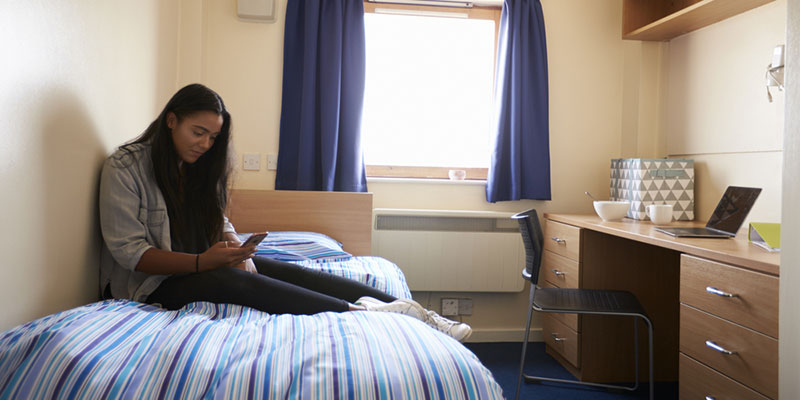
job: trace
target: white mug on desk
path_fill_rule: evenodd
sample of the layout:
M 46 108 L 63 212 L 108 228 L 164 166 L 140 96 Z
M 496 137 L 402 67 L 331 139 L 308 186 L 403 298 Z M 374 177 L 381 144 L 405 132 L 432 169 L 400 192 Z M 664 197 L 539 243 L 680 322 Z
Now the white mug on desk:
M 646 206 L 646 214 L 655 225 L 663 225 L 668 224 L 672 221 L 673 217 L 673 205 L 669 204 L 665 204 L 659 205 L 654 204 Z

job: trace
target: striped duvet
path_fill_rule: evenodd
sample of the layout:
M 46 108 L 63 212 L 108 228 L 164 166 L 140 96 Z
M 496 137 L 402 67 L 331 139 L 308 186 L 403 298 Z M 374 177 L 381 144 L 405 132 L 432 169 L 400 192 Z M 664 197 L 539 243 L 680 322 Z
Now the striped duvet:
M 311 316 L 271 315 L 243 306 L 197 302 L 176 311 L 166 311 L 150 305 L 124 300 L 109 300 L 72 309 L 37 320 L 3 333 L 0 337 L 0 398 L 42 398 L 85 399 L 106 398 L 158 399 L 164 398 L 275 399 L 433 399 L 502 398 L 501 390 L 485 367 L 461 344 L 412 318 L 397 314 L 374 312 L 322 313 Z
M 0 333 L 0 399 L 33 398 L 92 399 L 103 398 L 156 399 L 263 399 L 489 399 L 502 398 L 501 390 L 488 371 L 469 350 L 451 338 L 412 318 L 397 314 L 373 312 L 323 313 L 310 316 L 273 315 L 242 306 L 196 302 L 176 311 L 167 311 L 150 305 L 124 300 L 109 300 L 60 312 Z M 398 297 L 411 297 L 402 272 L 393 263 L 378 257 L 355 257 L 347 260 L 312 260 L 295 262 L 305 267 L 319 269 L 360 281 Z

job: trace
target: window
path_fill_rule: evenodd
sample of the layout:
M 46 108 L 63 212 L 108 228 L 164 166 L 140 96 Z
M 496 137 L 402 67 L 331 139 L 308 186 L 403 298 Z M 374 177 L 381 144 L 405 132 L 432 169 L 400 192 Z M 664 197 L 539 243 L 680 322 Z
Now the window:
M 362 136 L 367 175 L 427 178 L 447 178 L 449 169 L 466 169 L 468 179 L 485 179 L 489 162 L 493 131 L 491 122 L 492 116 L 496 38 L 500 9 L 488 8 L 465 9 L 365 3 L 366 53 L 366 84 Z

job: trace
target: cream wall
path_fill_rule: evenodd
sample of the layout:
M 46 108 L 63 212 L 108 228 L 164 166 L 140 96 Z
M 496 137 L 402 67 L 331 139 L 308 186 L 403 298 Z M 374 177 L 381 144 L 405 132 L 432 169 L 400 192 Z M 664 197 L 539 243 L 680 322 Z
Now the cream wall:
M 621 41 L 621 0 L 543 0 L 549 56 L 552 202 L 532 201 L 486 203 L 484 185 L 440 183 L 404 183 L 370 180 L 367 185 L 374 194 L 374 207 L 433 209 L 489 210 L 514 212 L 536 207 L 542 212 L 591 212 L 591 203 L 582 193 L 587 190 L 601 197 L 608 197 L 609 160 L 622 154 L 624 146 L 632 156 L 641 147 L 652 153 L 657 152 L 652 133 L 657 125 L 657 81 L 652 81 L 660 72 L 659 58 L 653 60 L 651 56 L 662 52 L 661 45 Z M 276 1 L 276 22 L 270 24 L 243 22 L 236 18 L 235 0 L 183 3 L 181 31 L 201 31 L 198 50 L 187 54 L 183 45 L 186 39 L 195 47 L 199 39 L 181 37 L 182 58 L 178 82 L 188 82 L 198 77 L 221 94 L 233 113 L 235 130 L 235 147 L 238 153 L 261 153 L 263 165 L 265 154 L 277 154 L 280 111 L 284 20 L 287 0 Z M 465 318 L 475 329 L 474 340 L 520 340 L 526 312 L 527 292 L 527 287 L 522 293 L 500 294 L 447 293 L 447 295 L 474 298 L 474 315 Z M 274 171 L 242 171 L 239 166 L 235 186 L 239 188 L 273 189 L 275 176 Z M 413 293 L 416 299 L 434 309 L 439 309 L 441 293 Z M 198 68 L 184 70 L 183 57 L 201 61 Z M 629 80 L 626 73 L 635 70 L 641 79 Z M 622 137 L 623 124 L 628 127 L 628 136 Z M 636 98 L 623 102 L 634 94 Z
M 621 156 L 627 158 L 661 158 L 666 152 L 666 141 L 660 130 L 660 115 L 663 102 L 662 89 L 665 84 L 663 71 L 666 60 L 668 44 L 663 42 L 625 41 L 624 46 L 623 87 L 623 98 L 621 144 Z
M 800 213 L 796 205 L 800 194 L 800 181 L 797 177 L 797 171 L 800 171 L 800 137 L 797 133 L 800 129 L 800 70 L 800 4 L 800 0 L 789 0 L 787 15 L 787 79 L 786 114 L 784 142 L 784 164 L 783 193 L 782 232 L 783 242 L 791 244 L 800 243 Z M 782 399 L 800 399 L 800 382 L 797 378 L 797 372 L 800 368 L 800 317 L 796 305 L 800 303 L 800 271 L 797 267 L 800 263 L 800 247 L 784 245 L 781 254 L 780 305 L 779 311 L 780 339 L 779 347 L 780 395 Z
M 668 156 L 691 158 L 696 160 L 696 214 L 698 219 L 707 219 L 727 186 L 734 185 L 760 187 L 764 189 L 747 220 L 779 222 L 781 217 L 781 184 L 784 101 L 784 93 L 772 88 L 774 102 L 769 103 L 764 85 L 765 67 L 771 62 L 773 47 L 786 42 L 786 0 L 779 0 L 672 40 L 667 47 L 664 115 L 662 122 Z
M 175 89 L 178 10 L 177 3 L 157 0 L 124 2 L 99 0 L 65 1 L 26 0 L 0 2 L 0 134 L 0 179 L 3 189 L 0 199 L 0 224 L 3 228 L 0 242 L 0 331 L 38 317 L 97 300 L 99 235 L 96 201 L 99 172 L 102 161 L 113 148 L 142 131 Z
M 236 0 L 182 0 L 181 5 L 181 30 L 178 81 L 181 85 L 194 82 L 203 82 L 221 95 L 233 117 L 234 148 L 240 159 L 243 153 L 260 153 L 263 159 L 266 154 L 277 154 L 281 101 L 283 35 L 286 0 L 275 1 L 276 23 L 243 22 L 236 17 Z M 262 159 L 262 169 L 258 171 L 243 171 L 239 162 L 235 178 L 235 187 L 251 189 L 274 189 L 275 172 L 263 168 L 267 160 Z

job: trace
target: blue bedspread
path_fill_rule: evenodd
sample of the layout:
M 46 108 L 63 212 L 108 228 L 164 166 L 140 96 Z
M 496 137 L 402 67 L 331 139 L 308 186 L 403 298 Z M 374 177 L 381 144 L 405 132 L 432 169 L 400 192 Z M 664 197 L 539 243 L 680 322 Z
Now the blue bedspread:
M 375 312 L 322 313 L 310 316 L 274 315 L 237 305 L 196 302 L 174 312 L 127 300 L 111 300 L 69 309 L 0 333 L 0 399 L 58 398 L 63 399 L 213 399 L 502 399 L 501 389 L 477 358 L 458 342 L 415 319 L 398 314 Z M 397 297 L 412 298 L 400 267 L 380 257 L 353 257 L 342 251 L 338 242 L 323 235 L 290 232 L 273 236 L 258 246 L 262 254 L 353 279 Z
M 453 339 L 430 328 L 420 321 L 398 314 L 375 312 L 322 313 L 310 316 L 272 315 L 243 306 L 197 302 L 176 311 L 167 311 L 153 306 L 125 300 L 108 300 L 60 312 L 0 333 L 0 398 L 53 398 L 76 399 L 113 398 L 151 399 L 196 398 L 241 399 L 255 398 L 306 399 L 433 399 L 502 398 L 501 390 L 488 371 L 471 352 Z

